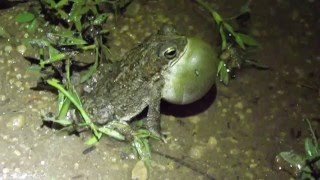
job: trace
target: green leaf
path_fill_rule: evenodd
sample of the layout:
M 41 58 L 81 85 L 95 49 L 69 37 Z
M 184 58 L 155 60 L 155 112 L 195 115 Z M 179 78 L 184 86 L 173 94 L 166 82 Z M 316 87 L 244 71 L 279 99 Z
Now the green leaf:
M 158 137 L 153 135 L 149 130 L 141 128 L 142 129 L 139 129 L 135 132 L 132 134 L 136 137 L 142 139 L 152 138 L 158 140 L 160 140 Z
M 58 53 L 60 54 L 57 54 L 53 56 L 52 56 L 48 59 L 44 61 L 40 62 L 40 66 L 43 67 L 44 65 L 54 63 L 54 62 L 62 60 L 66 58 L 66 54 L 62 53 Z
M 122 140 L 121 141 L 125 140 L 125 138 L 122 134 L 115 130 L 105 127 L 102 127 L 98 128 L 99 131 L 109 136 L 118 140 Z
M 219 72 L 220 81 L 221 81 L 226 85 L 230 84 L 229 83 L 229 75 L 228 70 L 224 62 L 222 61 L 221 60 L 219 66 L 221 66 L 217 68 L 219 68 L 218 74 Z
M 74 2 L 70 11 L 69 16 L 69 20 L 73 22 L 77 30 L 77 31 L 81 32 L 82 28 L 81 19 L 82 15 L 81 12 L 83 3 L 80 1 L 76 1 L 78 2 Z
M 259 46 L 259 43 L 253 38 L 252 37 L 245 34 L 239 33 L 236 34 L 242 39 L 243 43 L 249 46 Z
M 45 0 L 43 1 L 50 5 L 51 8 L 55 8 L 56 6 L 56 4 L 54 0 Z
M 305 142 L 304 146 L 305 144 L 305 148 L 306 154 L 310 157 L 312 157 L 318 155 L 317 148 L 314 144 L 311 138 L 307 138 L 306 137 Z
M 210 12 L 216 22 L 217 25 L 221 25 L 220 24 L 223 20 L 221 16 L 212 8 L 211 8 L 209 4 L 201 0 L 197 0 L 198 3 L 203 7 Z
M 47 33 L 47 36 L 51 43 L 56 44 L 62 46 L 82 45 L 84 45 L 88 43 L 79 36 L 74 36 L 75 32 L 68 30 L 63 30 L 62 32 L 58 34 L 52 33 Z
M 223 62 L 225 61 L 220 61 L 217 69 L 217 76 L 218 76 L 221 70 L 225 63 Z
M 225 33 L 223 29 L 223 25 L 222 27 L 221 25 L 219 29 L 220 35 L 222 42 L 221 46 L 222 50 L 225 50 L 227 46 L 227 43 Z
M 56 119 L 58 120 L 52 119 L 47 119 L 45 118 L 42 120 L 47 121 L 54 122 L 59 124 L 63 126 L 68 126 L 72 124 L 73 122 L 68 119 Z
M 30 65 L 27 69 L 28 72 L 31 72 L 40 73 L 41 69 L 41 67 L 40 66 L 36 64 L 34 64 Z
M 101 133 L 100 137 L 98 137 L 94 136 L 94 135 L 90 137 L 90 138 L 85 141 L 85 144 L 88 145 L 92 145 L 97 143 L 101 137 L 102 134 Z
M 34 19 L 27 27 L 28 32 L 35 32 L 35 30 L 36 30 L 38 26 L 38 22 L 37 19 Z
M 60 51 L 59 51 L 55 48 L 53 46 L 49 46 L 48 48 L 49 52 L 49 58 L 52 59 L 58 55 L 61 54 Z
M 99 16 L 93 21 L 93 25 L 100 25 L 106 21 L 106 20 L 109 15 L 108 13 L 102 13 L 104 14 L 99 14 Z
M 245 46 L 242 40 L 238 35 L 239 34 L 235 34 L 235 36 L 234 34 L 235 40 L 239 46 L 243 49 L 245 49 Z
M 55 9 L 57 9 L 66 5 L 69 3 L 69 0 L 61 0 L 55 5 Z
M 65 37 L 61 36 L 66 39 L 64 39 L 58 43 L 60 44 L 58 45 L 83 45 L 88 43 L 80 37 L 72 37 L 74 36 Z
M 57 11 L 61 18 L 67 21 L 68 21 L 69 15 L 65 12 L 62 10 L 58 9 Z
M 37 46 L 41 48 L 50 46 L 50 42 L 46 40 L 42 39 L 32 39 L 28 41 L 31 45 Z
M 223 25 L 230 34 L 231 32 L 231 34 L 234 38 L 234 39 L 237 43 L 242 49 L 246 49 L 245 48 L 244 44 L 242 40 L 238 35 L 233 29 L 232 26 L 225 22 L 224 21 Z
M 20 13 L 15 17 L 17 18 L 15 18 L 17 22 L 22 23 L 26 22 L 30 22 L 35 19 L 34 13 L 33 15 L 32 13 L 25 11 L 24 11 Z
M 291 165 L 295 167 L 303 167 L 305 164 L 305 158 L 304 158 L 301 156 L 291 151 L 289 152 L 281 152 L 279 155 L 286 161 Z
M 48 79 L 46 82 L 50 85 L 56 88 L 67 97 L 80 112 L 85 122 L 86 122 L 93 132 L 95 136 L 99 138 L 99 135 L 101 138 L 101 132 L 98 132 L 97 127 L 92 122 L 89 116 L 81 105 L 81 104 L 78 103 L 76 98 L 68 91 L 61 85 L 57 79 Z
M 83 83 L 89 79 L 97 70 L 99 62 L 99 50 L 96 46 L 95 49 L 95 63 L 91 66 L 90 66 L 88 70 L 86 70 L 84 74 L 81 77 L 80 82 Z
M 65 99 L 66 99 L 65 95 L 59 91 L 58 92 L 58 111 L 60 112 L 62 107 L 63 107 L 64 102 L 65 104 Z
M 251 12 L 251 10 L 249 6 L 251 1 L 252 0 L 248 0 L 245 4 L 241 6 L 240 11 L 241 14 L 245 14 L 246 13 Z
M 220 25 L 223 21 L 222 17 L 215 11 L 213 10 L 211 10 L 211 13 L 213 17 L 216 22 L 216 24 Z
M 148 139 L 143 138 L 139 138 L 135 137 L 133 142 L 132 143 L 133 148 L 134 148 L 138 155 L 140 159 L 145 160 L 150 160 L 151 156 L 151 153 L 148 141 Z

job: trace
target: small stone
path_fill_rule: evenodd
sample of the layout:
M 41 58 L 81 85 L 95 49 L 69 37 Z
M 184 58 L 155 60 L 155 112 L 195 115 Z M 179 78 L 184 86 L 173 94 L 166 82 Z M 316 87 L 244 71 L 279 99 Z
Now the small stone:
M 203 156 L 204 150 L 205 149 L 201 146 L 197 145 L 192 147 L 191 148 L 189 152 L 190 157 L 194 159 L 199 159 Z
M 245 118 L 244 114 L 240 112 L 239 111 L 238 116 L 240 120 L 244 120 Z
M 217 139 L 216 138 L 211 136 L 210 138 L 209 136 L 208 142 L 209 143 L 207 143 L 209 147 L 215 147 L 217 144 Z
M 20 114 L 21 115 L 17 115 L 10 118 L 8 124 L 7 122 L 7 127 L 9 127 L 13 129 L 13 130 L 22 128 L 25 124 L 25 118 L 24 116 Z
M 257 167 L 257 164 L 256 163 L 252 163 L 248 166 L 251 168 L 253 168 Z
M 121 33 L 125 32 L 129 30 L 129 26 L 128 25 L 124 25 L 120 30 Z
M 120 46 L 121 45 L 121 41 L 119 40 L 115 40 L 114 43 L 115 46 Z
M 27 34 L 26 32 L 24 35 L 24 38 L 28 38 L 29 36 L 28 32 Z
M 231 149 L 230 152 L 230 154 L 235 155 L 236 155 L 240 152 L 236 149 Z
M 234 105 L 234 107 L 238 109 L 243 109 L 243 105 L 242 102 L 239 102 Z
M 24 53 L 25 53 L 27 48 L 26 47 L 25 45 L 18 45 L 20 46 L 16 46 L 18 47 L 16 48 L 18 52 L 22 55 L 24 55 Z
M 14 150 L 14 154 L 18 156 L 22 155 L 21 154 L 21 152 L 17 150 Z
M 201 120 L 199 116 L 192 116 L 194 117 L 190 117 L 189 121 L 194 124 L 198 124 L 196 123 L 200 122 L 200 120 Z
M 74 168 L 75 170 L 79 169 L 79 163 L 74 163 Z
M 254 175 L 252 173 L 248 172 L 246 172 L 245 175 L 248 179 L 254 179 Z
M 19 173 L 21 172 L 20 168 L 16 168 L 15 167 L 14 172 Z
M 279 90 L 278 89 L 277 94 L 282 95 L 284 94 L 284 91 L 283 90 Z
M 16 87 L 20 88 L 22 86 L 22 82 L 21 81 L 17 81 L 14 83 Z
M 17 74 L 16 77 L 17 79 L 21 79 L 22 77 L 22 75 L 21 74 Z
M 0 100 L 2 101 L 6 101 L 6 99 L 7 99 L 5 95 L 0 95 Z
M 10 53 L 12 50 L 12 46 L 8 46 L 10 45 L 6 46 L 5 46 L 4 50 L 6 53 Z
M 168 120 L 169 118 L 169 121 L 176 121 L 176 118 L 173 116 L 169 116 Z
M 252 109 L 248 108 L 247 110 L 246 108 L 246 113 L 251 114 L 252 113 Z
M 141 160 L 137 162 L 132 170 L 132 175 L 131 179 L 134 180 L 147 180 L 148 178 L 148 172 L 144 162 Z
M 3 168 L 2 171 L 3 174 L 5 174 L 9 173 L 9 169 L 7 168 Z

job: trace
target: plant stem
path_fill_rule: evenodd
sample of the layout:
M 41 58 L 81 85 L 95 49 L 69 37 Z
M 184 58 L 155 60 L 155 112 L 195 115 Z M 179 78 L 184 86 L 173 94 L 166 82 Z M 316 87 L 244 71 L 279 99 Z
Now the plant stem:
M 92 122 L 90 118 L 78 101 L 78 100 L 73 97 L 75 96 L 73 96 L 58 83 L 59 81 L 55 79 L 51 79 L 47 80 L 47 83 L 52 86 L 56 88 L 68 98 L 76 107 L 80 112 L 86 123 L 87 124 L 89 125 L 93 132 L 96 137 L 100 137 L 99 136 L 100 133 L 98 132 L 96 127 Z
M 306 119 L 307 122 L 312 136 L 312 138 L 314 142 L 316 148 L 318 151 L 319 146 L 318 145 L 317 139 L 313 130 L 310 122 L 309 119 Z

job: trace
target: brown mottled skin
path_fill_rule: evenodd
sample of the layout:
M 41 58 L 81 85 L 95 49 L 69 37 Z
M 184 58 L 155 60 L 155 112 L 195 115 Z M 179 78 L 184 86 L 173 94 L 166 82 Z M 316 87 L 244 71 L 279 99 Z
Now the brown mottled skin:
M 84 106 L 91 116 L 94 122 L 102 125 L 114 120 L 119 121 L 129 121 L 134 117 L 140 113 L 146 108 L 148 108 L 146 123 L 147 129 L 153 134 L 160 137 L 160 101 L 162 97 L 161 90 L 165 81 L 163 77 L 167 69 L 171 67 L 184 53 L 187 42 L 187 38 L 176 34 L 173 28 L 169 26 L 165 26 L 156 34 L 151 36 L 129 52 L 123 60 L 113 64 L 105 64 L 99 68 L 99 70 L 90 83 L 91 84 L 84 95 Z

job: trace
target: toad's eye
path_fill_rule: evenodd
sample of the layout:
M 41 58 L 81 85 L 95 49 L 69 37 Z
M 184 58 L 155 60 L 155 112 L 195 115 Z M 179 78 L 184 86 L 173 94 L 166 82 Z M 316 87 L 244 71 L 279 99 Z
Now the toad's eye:
M 162 58 L 163 57 L 169 60 L 170 60 L 176 57 L 177 55 L 177 47 L 175 45 L 169 44 L 171 45 L 166 44 L 164 45 L 160 48 L 160 50 L 159 54 Z

